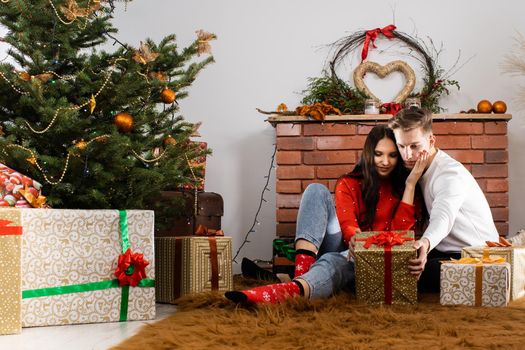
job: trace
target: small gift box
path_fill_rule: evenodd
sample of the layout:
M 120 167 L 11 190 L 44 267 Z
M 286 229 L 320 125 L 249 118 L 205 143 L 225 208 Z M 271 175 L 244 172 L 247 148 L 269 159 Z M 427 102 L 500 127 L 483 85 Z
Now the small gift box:
M 287 274 L 293 278 L 295 271 L 295 240 L 292 238 L 281 238 L 277 239 L 274 239 L 272 243 L 273 254 L 272 263 L 272 272 L 275 274 Z
M 12 211 L 11 213 L 0 220 L 0 335 L 5 334 L 12 334 L 21 332 L 21 237 L 22 231 L 20 213 L 19 211 Z
M 211 232 L 207 231 L 204 236 L 169 237 L 155 237 L 156 290 L 156 301 L 162 303 L 173 303 L 181 296 L 207 291 L 225 291 L 233 289 L 231 237 L 215 236 L 210 236 Z M 201 233 L 202 228 L 196 233 Z
M 35 207 L 40 208 L 45 206 L 46 198 L 42 196 L 40 190 L 42 186 L 40 183 L 0 163 L 0 207 L 13 207 L 28 208 Z
M 491 258 L 503 257 L 511 265 L 511 287 L 510 285 L 511 301 L 525 296 L 525 247 L 518 247 L 508 246 L 506 247 L 466 247 L 462 249 L 462 257 L 466 257 L 481 258 L 483 254 L 484 250 L 488 249 L 488 253 Z
M 410 259 L 416 258 L 416 251 L 413 247 L 414 231 L 382 231 L 357 233 L 355 250 L 356 294 L 358 300 L 370 303 L 399 304 L 413 304 L 417 302 L 417 280 L 409 272 L 408 267 Z
M 440 274 L 440 303 L 443 305 L 459 305 L 500 307 L 508 304 L 510 297 L 510 282 L 511 266 L 502 257 L 492 258 L 488 257 L 488 251 L 484 251 L 484 255 L 481 259 L 477 258 L 464 257 L 459 260 L 446 261 L 442 263 Z

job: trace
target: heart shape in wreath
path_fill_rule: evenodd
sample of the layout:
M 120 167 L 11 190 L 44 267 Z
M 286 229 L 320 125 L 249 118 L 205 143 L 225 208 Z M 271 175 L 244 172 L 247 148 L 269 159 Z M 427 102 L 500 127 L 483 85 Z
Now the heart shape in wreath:
M 415 74 L 411 67 L 406 63 L 399 60 L 390 62 L 383 66 L 377 63 L 369 61 L 363 62 L 354 70 L 353 75 L 354 83 L 356 88 L 366 94 L 366 95 L 380 103 L 383 103 L 369 89 L 364 82 L 364 77 L 367 72 L 372 72 L 382 79 L 393 72 L 399 72 L 403 74 L 406 81 L 404 86 L 392 102 L 395 103 L 402 103 L 409 95 L 413 90 L 415 86 Z

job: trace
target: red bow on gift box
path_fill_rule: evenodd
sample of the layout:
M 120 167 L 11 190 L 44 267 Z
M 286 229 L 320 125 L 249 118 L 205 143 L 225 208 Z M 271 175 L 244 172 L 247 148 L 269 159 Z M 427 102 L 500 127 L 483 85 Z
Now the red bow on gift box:
M 221 230 L 210 229 L 205 226 L 206 225 L 199 224 L 195 232 L 195 235 L 200 236 L 224 236 L 224 232 Z
M 119 255 L 117 269 L 116 267 L 115 275 L 119 281 L 120 286 L 129 285 L 133 287 L 137 286 L 141 280 L 146 278 L 145 267 L 150 263 L 144 259 L 144 255 L 141 253 L 132 253 L 129 247 L 124 254 Z
M 398 233 L 390 231 L 383 231 L 375 235 L 365 238 L 358 238 L 357 241 L 364 241 L 364 248 L 367 249 L 372 245 L 382 246 L 386 248 L 390 248 L 395 245 L 402 245 L 405 241 L 409 241 L 414 240 L 414 238 L 408 237 L 401 237 L 408 233 L 406 232 Z

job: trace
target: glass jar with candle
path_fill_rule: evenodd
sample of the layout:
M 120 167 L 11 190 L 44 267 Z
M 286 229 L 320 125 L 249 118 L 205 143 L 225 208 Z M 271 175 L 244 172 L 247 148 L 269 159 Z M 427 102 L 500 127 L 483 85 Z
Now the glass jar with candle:
M 366 99 L 364 105 L 364 114 L 368 114 L 372 115 L 373 114 L 378 114 L 380 113 L 379 104 L 380 103 L 373 99 Z

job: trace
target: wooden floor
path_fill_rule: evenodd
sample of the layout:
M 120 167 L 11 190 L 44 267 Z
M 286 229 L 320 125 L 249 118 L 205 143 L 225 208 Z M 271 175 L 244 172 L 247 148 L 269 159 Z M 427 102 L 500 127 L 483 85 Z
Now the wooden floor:
M 36 349 L 43 350 L 54 349 L 97 350 L 107 349 L 112 346 L 133 335 L 145 324 L 155 322 L 176 312 L 175 306 L 167 304 L 157 304 L 156 312 L 157 314 L 156 320 L 146 321 L 138 321 L 114 323 L 88 324 L 78 325 L 62 326 L 23 328 L 21 334 L 0 336 L 0 350 L 31 350 Z

